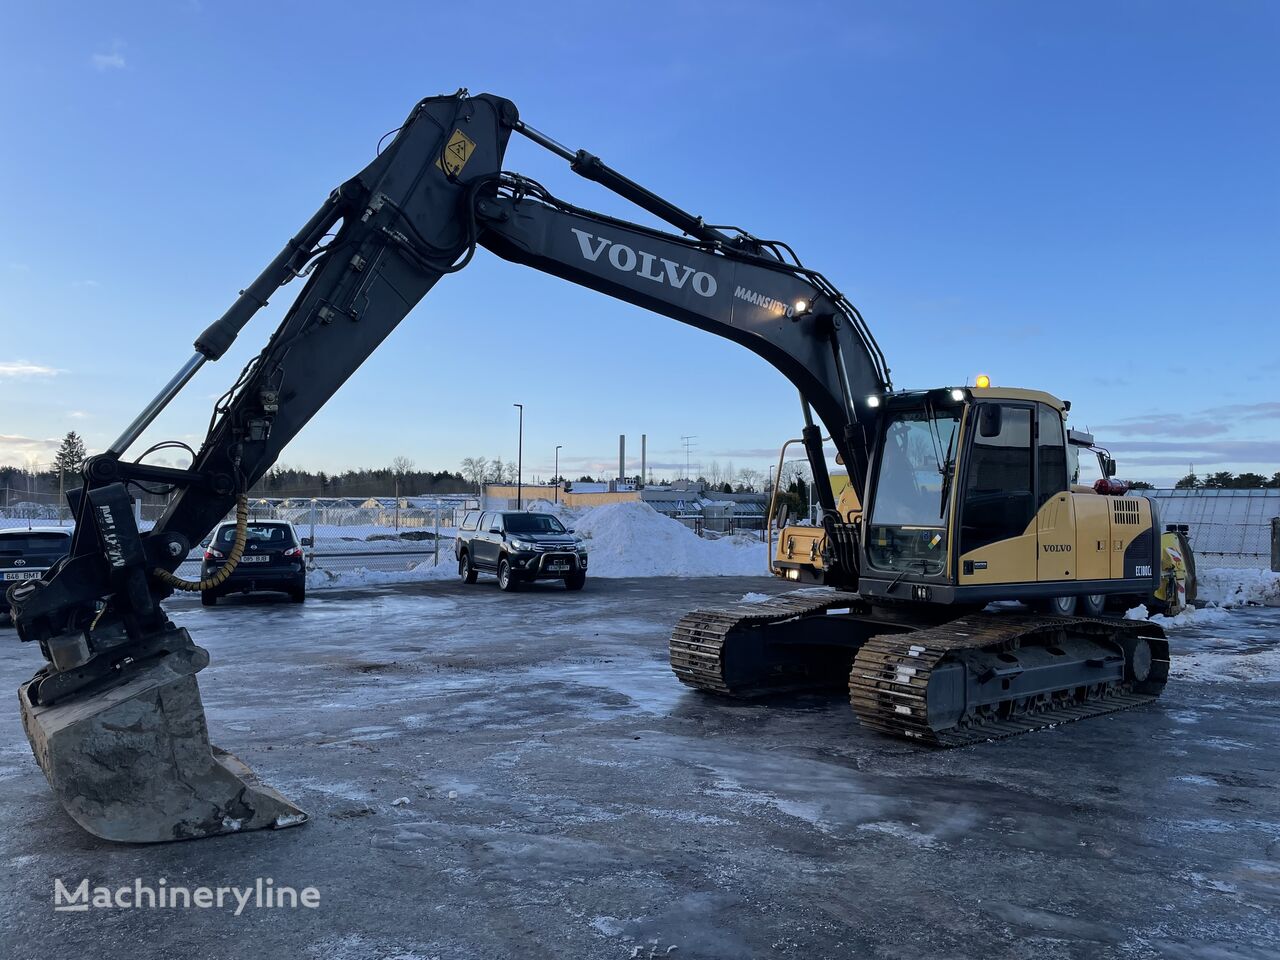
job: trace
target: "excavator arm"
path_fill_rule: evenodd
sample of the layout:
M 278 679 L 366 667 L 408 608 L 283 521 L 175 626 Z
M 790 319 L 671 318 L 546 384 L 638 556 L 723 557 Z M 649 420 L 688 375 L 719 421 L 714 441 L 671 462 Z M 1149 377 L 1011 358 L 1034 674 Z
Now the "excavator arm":
M 10 595 L 20 637 L 38 643 L 47 663 L 19 692 L 25 725 L 38 761 L 63 805 L 87 830 L 114 840 L 165 840 L 301 822 L 306 815 L 253 777 L 238 760 L 209 747 L 195 676 L 209 658 L 159 605 L 176 588 L 200 588 L 173 575 L 195 544 L 234 508 L 243 532 L 245 496 L 291 440 L 443 275 L 466 267 L 477 247 L 737 342 L 764 358 L 799 388 L 806 424 L 804 436 L 829 527 L 839 525 L 821 446 L 824 426 L 860 489 L 866 473 L 877 413 L 865 400 L 890 388 L 885 362 L 858 312 L 822 275 L 803 266 L 786 245 L 707 225 L 586 154 L 571 151 L 521 122 L 513 103 L 495 96 L 459 94 L 420 101 L 383 151 L 363 171 L 341 185 L 227 311 L 195 340 L 195 353 L 107 451 L 86 462 L 83 487 L 70 496 L 77 522 L 71 553 L 45 580 L 20 584 Z M 204 363 L 221 358 L 251 318 L 282 286 L 301 280 L 304 285 L 274 333 L 215 407 L 206 439 L 185 470 L 123 458 L 131 445 Z M 516 131 L 569 160 L 574 171 L 607 187 L 680 230 L 674 234 L 570 206 L 531 180 L 501 170 L 508 140 Z M 133 521 L 131 486 L 166 485 L 174 494 L 162 518 L 144 534 Z M 841 551 L 850 579 L 856 579 L 856 550 Z

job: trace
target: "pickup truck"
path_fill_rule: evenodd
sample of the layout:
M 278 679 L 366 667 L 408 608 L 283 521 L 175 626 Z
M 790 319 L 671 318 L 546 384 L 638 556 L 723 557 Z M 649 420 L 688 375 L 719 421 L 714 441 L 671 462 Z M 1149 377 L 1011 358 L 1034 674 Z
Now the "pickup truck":
M 502 590 L 513 591 L 523 583 L 545 579 L 561 579 L 568 590 L 581 590 L 585 584 L 588 559 L 586 546 L 553 515 L 523 511 L 471 511 L 464 518 L 455 541 L 455 552 L 460 576 L 465 583 L 475 583 L 479 572 L 494 573 Z

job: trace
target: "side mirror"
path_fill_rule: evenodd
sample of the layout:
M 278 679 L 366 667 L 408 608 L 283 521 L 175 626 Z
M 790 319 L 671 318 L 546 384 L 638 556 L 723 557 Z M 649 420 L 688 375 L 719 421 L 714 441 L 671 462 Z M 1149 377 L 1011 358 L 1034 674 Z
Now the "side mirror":
M 1117 472 L 1117 466 L 1116 462 L 1113 458 L 1109 456 L 1105 458 L 1105 464 L 1104 462 L 1106 476 L 1110 478 L 1115 476 Z
M 567 528 L 565 532 L 569 534 L 573 534 L 575 532 L 574 528 Z
M 993 438 L 1000 435 L 1002 427 L 1002 407 L 998 404 L 984 404 L 981 409 L 979 424 L 979 435 L 984 438 Z
M 301 540 L 301 546 L 306 547 L 310 547 L 314 546 L 313 538 L 309 537 L 302 537 Z
M 777 514 L 777 526 L 779 530 L 783 529 L 787 525 L 788 515 L 788 508 L 785 503 L 780 505 Z

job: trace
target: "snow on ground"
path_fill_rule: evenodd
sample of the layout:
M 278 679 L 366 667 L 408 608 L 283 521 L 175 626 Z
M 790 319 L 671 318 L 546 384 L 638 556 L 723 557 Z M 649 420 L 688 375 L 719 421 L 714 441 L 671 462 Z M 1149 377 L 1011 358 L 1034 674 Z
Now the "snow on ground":
M 1212 568 L 1197 571 L 1196 588 L 1198 600 L 1226 607 L 1249 605 L 1280 606 L 1280 573 L 1259 569 Z
M 317 566 L 307 573 L 307 586 L 309 590 L 330 588 L 347 588 L 370 585 L 409 583 L 456 578 L 458 574 L 457 563 L 454 557 L 452 543 L 446 549 L 442 546 L 439 565 L 433 565 L 433 557 L 429 557 L 410 568 L 398 570 L 371 570 L 360 565 L 353 569 L 338 571 L 327 569 L 319 565 L 324 561 L 317 561 Z
M 1216 606 L 1190 606 L 1171 618 L 1161 614 L 1151 615 L 1146 606 L 1141 604 L 1126 611 L 1125 616 L 1126 620 L 1147 620 L 1164 628 L 1201 627 L 1228 619 L 1230 615 L 1227 610 Z
M 1237 649 L 1223 652 L 1197 650 L 1181 654 L 1175 654 L 1171 659 L 1170 674 L 1172 678 L 1212 683 L 1240 682 L 1263 683 L 1280 681 L 1280 647 L 1263 647 L 1242 651 Z

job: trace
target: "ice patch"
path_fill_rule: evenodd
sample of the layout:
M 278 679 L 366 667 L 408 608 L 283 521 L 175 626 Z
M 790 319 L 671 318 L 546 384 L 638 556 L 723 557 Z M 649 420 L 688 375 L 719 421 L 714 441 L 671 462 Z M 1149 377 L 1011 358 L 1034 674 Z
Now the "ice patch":
M 1189 774 L 1173 778 L 1178 781 L 1199 786 L 1217 786 L 1217 782 L 1210 778 L 1198 775 Z
M 748 592 L 741 597 L 739 603 L 753 604 L 767 602 L 773 599 L 771 595 L 757 592 Z
M 932 836 L 912 830 L 900 823 L 889 821 L 879 821 L 859 825 L 857 829 L 863 831 L 879 833 L 905 840 L 916 846 L 926 849 L 934 848 L 939 845 Z

